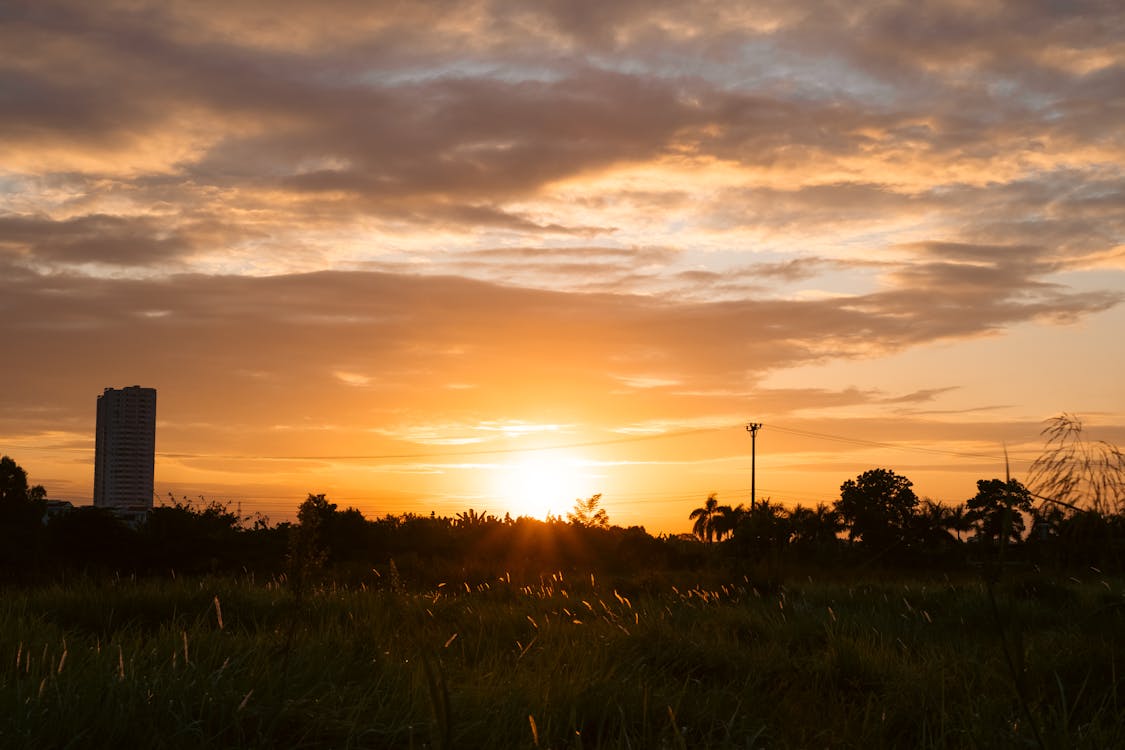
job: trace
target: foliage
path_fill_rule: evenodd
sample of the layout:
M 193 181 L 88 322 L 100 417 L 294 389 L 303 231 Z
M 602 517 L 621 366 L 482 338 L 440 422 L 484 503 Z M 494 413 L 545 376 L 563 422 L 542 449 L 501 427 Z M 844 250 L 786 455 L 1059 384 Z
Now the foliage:
M 839 532 L 844 530 L 843 520 L 835 509 L 822 503 L 812 509 L 799 504 L 789 513 L 789 521 L 791 532 L 791 541 L 794 545 L 810 550 L 824 551 L 835 546 Z
M 1081 568 L 1096 567 L 1100 569 L 1119 570 L 1125 569 L 1125 516 L 1119 514 L 1109 515 L 1087 510 L 1075 510 L 1049 505 L 1034 509 L 1032 516 L 1034 523 L 1028 542 L 1033 558 L 1038 564 L 1061 568 Z
M 496 521 L 495 516 L 486 512 L 479 513 L 471 508 L 466 511 L 456 513 L 454 524 L 461 528 L 472 528 L 485 526 Z
M 735 531 L 746 519 L 749 511 L 740 503 L 738 506 L 721 505 L 717 507 L 716 514 L 711 523 L 716 539 L 721 542 L 724 538 L 732 536 Z
M 46 508 L 47 493 L 41 485 L 29 486 L 26 471 L 7 455 L 0 457 L 0 523 L 26 527 L 41 524 Z
M 765 564 L 779 570 L 794 567 L 829 570 L 861 566 L 906 566 L 948 572 L 964 568 L 977 555 L 976 542 L 995 540 L 1006 508 L 1011 506 L 1009 562 L 1065 567 L 1094 565 L 1104 570 L 1125 570 L 1125 516 L 1055 506 L 1031 509 L 1018 482 L 1001 492 L 999 480 L 983 480 L 971 505 L 949 506 L 915 498 L 908 480 L 887 469 L 874 469 L 843 485 L 838 503 L 788 509 L 767 499 L 752 510 L 720 504 L 714 494 L 690 514 L 699 544 L 678 537 L 649 535 L 642 527 L 621 528 L 611 525 L 597 495 L 578 502 L 569 520 L 499 517 L 472 509 L 449 516 L 405 514 L 369 519 L 354 507 L 341 510 L 323 494 L 310 494 L 297 510 L 298 522 L 271 527 L 260 522 L 248 526 L 222 502 L 172 502 L 152 510 L 144 524 L 126 527 L 105 509 L 80 508 L 8 533 L 0 523 L 6 541 L 0 555 L 0 580 L 49 580 L 81 571 L 96 574 L 174 575 L 246 571 L 268 576 L 283 575 L 295 592 L 308 590 L 324 579 L 377 585 L 386 574 L 411 584 L 434 583 L 454 577 L 483 582 L 501 575 L 526 582 L 560 571 L 595 570 L 604 575 L 625 575 L 633 571 L 688 571 L 705 567 L 740 572 Z M 975 528 L 974 546 L 961 545 L 961 532 Z M 1033 532 L 1022 540 L 1025 516 L 1034 522 Z M 843 534 L 859 544 L 844 544 Z
M 609 517 L 604 508 L 599 507 L 602 495 L 598 493 L 584 500 L 580 499 L 576 500 L 572 510 L 567 515 L 567 520 L 574 525 L 585 527 L 607 528 L 609 524 Z
M 1117 447 L 1105 441 L 1088 442 L 1083 435 L 1083 424 L 1077 416 L 1065 413 L 1050 419 L 1041 433 L 1047 438 L 1044 452 L 1033 462 L 1030 470 L 1028 485 L 1044 503 L 1053 502 L 1066 506 L 1086 508 L 1101 513 L 1125 514 L 1125 454 Z
M 221 567 L 230 562 L 236 551 L 240 538 L 240 518 L 225 505 L 216 501 L 204 502 L 198 507 L 186 499 L 178 502 L 170 496 L 171 504 L 153 508 L 139 530 L 140 544 L 144 548 L 148 564 L 153 567 L 179 570 L 183 572 L 205 572 Z
M 43 553 L 43 534 L 42 524 L 47 506 L 46 492 L 42 486 L 29 486 L 26 472 L 10 457 L 3 455 L 0 459 L 0 578 L 22 579 L 38 565 Z
M 57 563 L 66 563 L 79 569 L 98 569 L 115 570 L 128 567 L 131 557 L 141 552 L 138 533 L 124 524 L 108 509 L 90 506 L 76 508 L 51 520 L 47 528 L 48 547 L 51 559 Z
M 716 526 L 723 511 L 722 508 L 729 510 L 729 507 L 719 505 L 716 494 L 712 493 L 707 498 L 704 505 L 691 511 L 688 519 L 694 521 L 693 532 L 700 540 L 713 543 L 716 533 Z
M 733 540 L 737 549 L 746 557 L 759 558 L 768 553 L 778 553 L 788 544 L 792 535 L 792 516 L 780 506 L 772 503 L 768 498 L 756 503 L 754 509 L 742 511 L 740 521 L 735 528 Z
M 337 505 L 329 502 L 324 494 L 313 495 L 311 492 L 298 508 L 298 524 L 290 529 L 290 543 L 288 557 L 288 582 L 299 600 L 307 589 L 311 581 L 322 568 L 327 559 L 327 551 L 324 541 L 324 529 L 331 524 L 331 520 L 336 511 Z
M 897 475 L 893 470 L 877 468 L 865 472 L 853 480 L 849 479 L 841 487 L 840 499 L 834 504 L 834 508 L 848 528 L 848 540 L 859 540 L 867 547 L 883 551 L 908 539 L 918 499 L 912 489 L 912 482 L 904 476 Z
M 964 515 L 965 519 L 975 531 L 974 538 L 988 545 L 997 544 L 1006 530 L 1008 541 L 1018 542 L 1022 539 L 1025 527 L 1024 514 L 1031 514 L 1033 510 L 1030 492 L 1017 480 L 983 479 L 977 481 L 978 493 L 966 503 L 967 511 Z
M 919 504 L 913 516 L 913 526 L 910 533 L 911 540 L 920 547 L 937 548 L 946 547 L 960 540 L 960 533 L 969 529 L 971 525 L 965 517 L 964 505 L 950 507 L 925 498 Z M 954 538 L 950 531 L 957 532 L 958 538 Z

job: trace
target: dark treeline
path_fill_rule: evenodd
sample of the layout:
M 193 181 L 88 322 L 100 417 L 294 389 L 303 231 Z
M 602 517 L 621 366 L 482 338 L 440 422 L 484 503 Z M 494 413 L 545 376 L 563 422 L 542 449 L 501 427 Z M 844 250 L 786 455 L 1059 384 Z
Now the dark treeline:
M 838 499 L 812 507 L 786 508 L 767 499 L 750 507 L 723 505 L 714 494 L 691 512 L 693 536 L 652 536 L 639 526 L 624 528 L 612 525 L 598 495 L 577 501 L 566 519 L 501 518 L 470 509 L 452 516 L 404 514 L 368 519 L 356 508 L 341 509 L 323 495 L 310 495 L 297 508 L 297 521 L 271 525 L 262 518 L 242 517 L 220 502 L 175 501 L 153 509 L 138 523 L 128 524 L 103 508 L 50 509 L 45 489 L 28 484 L 26 472 L 9 457 L 0 458 L 0 576 L 8 580 L 35 580 L 80 572 L 155 575 L 243 572 L 283 577 L 297 587 L 316 577 L 399 585 L 404 581 L 428 585 L 510 577 L 527 581 L 558 572 L 592 572 L 643 582 L 646 576 L 707 566 L 737 575 L 765 569 L 778 576 L 815 567 L 843 571 L 876 567 L 945 570 L 1011 564 L 1068 569 L 1092 566 L 1105 571 L 1125 571 L 1125 455 L 1113 445 L 1085 442 L 1078 419 L 1065 414 L 1048 422 L 1046 450 L 1032 466 L 1031 481 L 1050 496 L 1034 493 L 1015 479 L 980 479 L 974 496 L 953 507 L 915 496 L 910 480 L 886 468 L 872 469 L 842 483 Z
M 11 579 L 38 579 L 77 572 L 164 575 L 246 572 L 297 579 L 330 576 L 335 580 L 379 582 L 385 585 L 478 582 L 506 576 L 532 579 L 558 571 L 584 570 L 631 576 L 638 571 L 695 567 L 705 556 L 700 544 L 679 539 L 653 537 L 642 529 L 528 518 L 502 518 L 469 510 L 451 517 L 406 514 L 370 519 L 354 508 L 340 509 L 322 495 L 311 495 L 298 507 L 298 522 L 269 525 L 241 517 L 219 502 L 197 504 L 178 502 L 152 509 L 143 523 L 128 525 L 103 508 L 79 507 L 51 517 L 44 523 L 2 524 L 4 577 Z
M 910 480 L 888 469 L 872 469 L 842 484 L 839 499 L 830 504 L 786 508 L 766 500 L 752 507 L 720 505 L 714 495 L 691 513 L 697 538 L 723 548 L 728 558 L 786 565 L 806 563 L 849 567 L 930 567 L 941 570 L 1006 563 L 1045 566 L 1061 569 L 1093 567 L 1119 571 L 1125 568 L 1125 513 L 1036 500 L 1035 495 L 1017 480 L 979 479 L 975 496 L 954 507 L 915 496 Z
M 909 480 L 887 469 L 874 469 L 842 484 L 840 498 L 831 504 L 787 509 L 766 499 L 752 508 L 724 506 L 713 496 L 692 512 L 695 536 L 652 536 L 641 527 L 612 526 L 597 497 L 579 501 L 567 519 L 502 518 L 470 510 L 450 516 L 390 515 L 369 520 L 356 508 L 341 509 L 323 495 L 311 495 L 298 507 L 297 522 L 270 525 L 260 519 L 242 518 L 220 502 L 174 502 L 152 509 L 141 524 L 128 525 L 103 508 L 80 507 L 42 519 L 45 494 L 38 488 L 9 488 L 0 499 L 3 577 L 8 580 L 42 580 L 79 573 L 96 574 L 182 575 L 247 572 L 286 579 L 295 586 L 316 577 L 386 586 L 460 584 L 506 577 L 529 581 L 558 571 L 591 572 L 643 584 L 647 576 L 712 567 L 734 573 L 803 571 L 815 568 L 837 571 L 889 568 L 956 570 L 1001 562 L 1063 569 L 1094 566 L 1104 570 L 1125 570 L 1125 515 L 1032 502 L 1032 495 L 1018 481 L 980 480 L 977 496 L 954 508 L 915 497 Z

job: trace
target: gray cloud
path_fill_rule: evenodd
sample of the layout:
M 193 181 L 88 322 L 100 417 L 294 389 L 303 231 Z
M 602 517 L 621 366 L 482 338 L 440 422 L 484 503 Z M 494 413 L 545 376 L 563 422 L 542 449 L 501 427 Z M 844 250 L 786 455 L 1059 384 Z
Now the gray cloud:
M 857 298 L 804 301 L 752 301 L 680 304 L 627 295 L 579 294 L 524 290 L 452 277 L 425 277 L 357 272 L 250 278 L 187 275 L 144 281 L 37 275 L 19 271 L 4 274 L 3 338 L 39 367 L 13 377 L 11 393 L 46 397 L 59 377 L 75 387 L 68 363 L 80 360 L 90 382 L 115 382 L 121 379 L 182 383 L 199 392 L 199 377 L 218 389 L 241 395 L 237 403 L 263 405 L 286 387 L 330 391 L 331 372 L 341 370 L 369 375 L 385 392 L 427 401 L 441 382 L 479 383 L 489 388 L 573 392 L 580 383 L 596 395 L 617 388 L 610 374 L 635 367 L 708 390 L 734 382 L 747 383 L 773 369 L 831 357 L 864 355 L 954 336 L 976 335 L 1004 325 L 1045 316 L 1066 318 L 1106 306 L 1111 300 L 1055 292 L 1027 302 L 1019 288 L 1007 295 L 1000 286 L 979 292 L 995 299 L 966 301 L 942 291 L 878 293 Z M 259 372 L 263 378 L 246 378 L 240 372 Z
M 559 231 L 504 209 L 504 202 L 543 190 L 554 182 L 618 164 L 685 152 L 731 158 L 748 165 L 811 166 L 840 158 L 879 155 L 986 163 L 1017 145 L 1031 153 L 1048 142 L 1070 147 L 1093 140 L 1120 149 L 1114 109 L 1121 70 L 1112 65 L 1084 73 L 1052 69 L 1052 75 L 1014 79 L 1006 73 L 1013 60 L 1042 73 L 1037 57 L 1053 45 L 1075 56 L 1111 48 L 1121 13 L 1110 6 L 953 12 L 942 3 L 925 3 L 909 11 L 858 6 L 849 12 L 758 4 L 754 16 L 781 24 L 772 33 L 729 25 L 731 11 L 720 3 L 674 10 L 622 1 L 531 10 L 492 3 L 460 13 L 455 3 L 426 11 L 399 8 L 365 17 L 352 3 L 326 4 L 315 15 L 293 6 L 291 18 L 264 23 L 269 10 L 171 4 L 139 10 L 110 6 L 95 12 L 51 2 L 10 6 L 5 26 L 10 58 L 3 133 L 12 144 L 110 150 L 131 148 L 162 134 L 197 144 L 178 166 L 182 183 L 225 191 L 292 192 L 287 208 L 304 222 L 325 211 L 325 201 L 350 218 L 395 216 L 528 231 Z M 751 56 L 677 75 L 664 70 L 650 40 L 658 35 L 670 53 L 733 37 L 751 45 L 769 42 L 777 68 L 798 83 L 788 90 L 760 81 L 764 65 Z M 787 223 L 808 203 L 856 222 L 871 213 L 909 211 L 914 198 L 885 185 L 806 186 Z M 898 91 L 891 98 L 865 97 L 864 89 L 827 91 L 808 86 L 799 63 L 824 77 L 844 68 Z M 756 190 L 745 199 L 775 225 L 786 214 L 779 195 Z M 270 44 L 271 32 L 308 25 L 303 45 Z M 449 57 L 450 42 L 479 38 L 461 57 Z M 746 74 L 742 85 L 730 86 L 723 71 L 732 65 Z M 333 25 L 367 30 L 367 34 L 329 33 Z M 583 55 L 582 43 L 616 56 Z M 445 14 L 463 25 L 434 23 Z M 675 36 L 672 16 L 687 33 Z
M 153 266 L 165 264 L 191 252 L 192 243 L 175 231 L 163 227 L 160 221 L 145 217 L 135 218 L 94 214 L 57 222 L 45 217 L 0 216 L 0 248 L 40 261 L 69 264 L 95 263 L 122 266 Z

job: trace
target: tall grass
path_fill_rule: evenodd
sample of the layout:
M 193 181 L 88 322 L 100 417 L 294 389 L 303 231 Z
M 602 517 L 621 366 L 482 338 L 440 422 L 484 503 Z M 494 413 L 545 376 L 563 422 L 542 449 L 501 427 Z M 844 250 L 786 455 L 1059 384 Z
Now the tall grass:
M 119 580 L 6 591 L 0 606 L 0 747 L 295 747 L 397 748 L 448 747 L 656 748 L 695 747 L 1011 747 L 1034 742 L 1003 655 L 983 584 L 972 582 L 816 582 L 765 586 L 746 579 L 629 592 L 591 577 L 572 580 L 559 574 L 526 586 L 498 580 L 474 585 L 451 581 L 431 590 L 319 587 L 297 600 L 287 586 L 227 578 L 169 582 Z M 1046 744 L 1056 747 L 1125 747 L 1119 663 L 1125 640 L 1125 589 L 1121 581 L 1030 580 L 1010 582 L 996 591 L 1005 634 L 1016 653 L 1022 689 Z

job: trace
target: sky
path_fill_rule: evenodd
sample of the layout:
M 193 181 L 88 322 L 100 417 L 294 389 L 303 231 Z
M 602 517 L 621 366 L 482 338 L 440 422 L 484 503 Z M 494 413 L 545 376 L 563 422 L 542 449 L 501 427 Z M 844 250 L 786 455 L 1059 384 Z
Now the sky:
M 375 2 L 6 0 L 0 17 L 0 446 L 55 498 L 91 502 L 96 398 L 104 388 L 141 385 L 158 389 L 156 492 L 160 499 L 205 498 L 284 521 L 310 491 L 375 517 L 388 513 L 565 513 L 574 498 L 600 493 L 611 522 L 678 534 L 710 493 L 727 504 L 749 503 L 752 457 L 756 496 L 789 505 L 834 501 L 842 482 L 876 466 L 910 477 L 918 495 L 953 504 L 973 496 L 977 479 L 1003 476 L 1005 450 L 1018 479 L 1042 449 L 1044 420 L 1064 412 L 1081 416 L 1088 437 L 1125 445 L 1125 4 L 1109 1 L 707 2 L 612 0 Z M 746 423 L 764 424 L 752 442 Z

